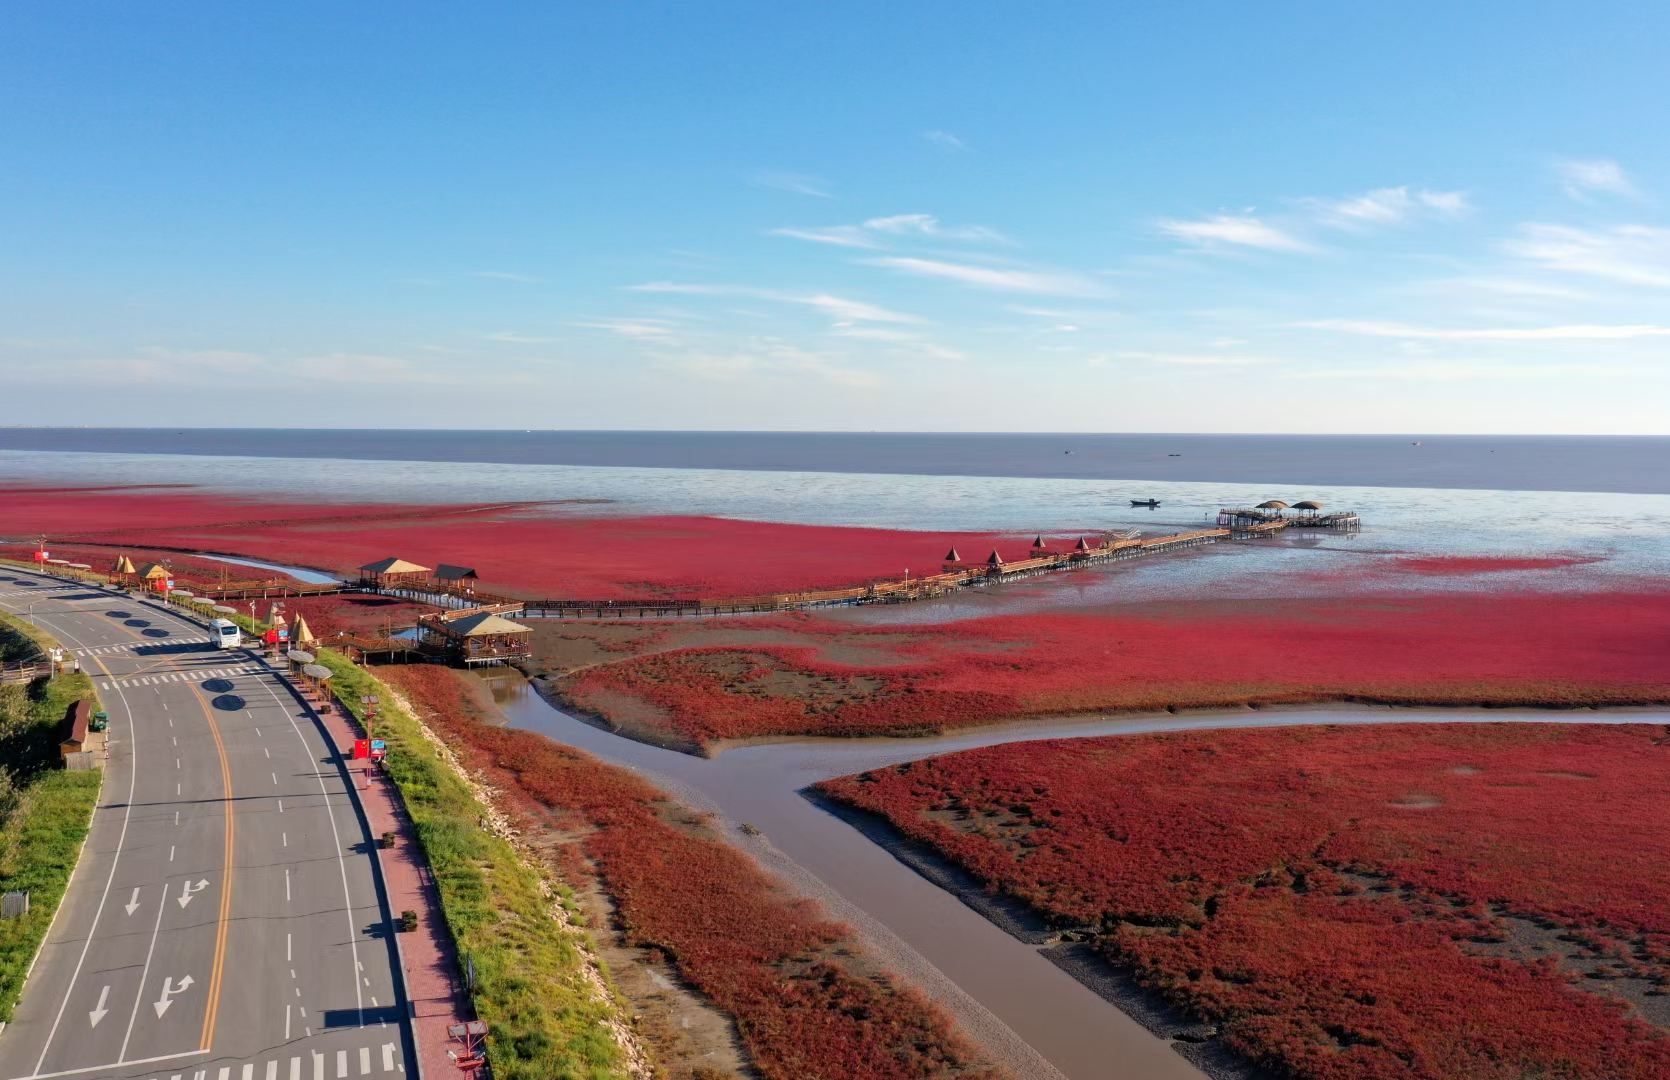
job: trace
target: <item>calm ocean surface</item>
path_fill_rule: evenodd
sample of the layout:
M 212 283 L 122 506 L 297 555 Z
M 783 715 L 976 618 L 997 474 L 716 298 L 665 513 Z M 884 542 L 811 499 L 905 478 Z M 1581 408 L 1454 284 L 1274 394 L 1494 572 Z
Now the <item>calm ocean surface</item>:
M 1518 490 L 1670 493 L 1670 438 L 1604 437 L 806 433 L 157 429 L 2 429 L 0 449 L 236 457 L 303 458 L 395 462 L 434 462 L 989 477 L 1174 481 Z
M 1138 526 L 1153 533 L 1200 527 L 1222 506 L 1308 498 L 1361 512 L 1366 526 L 1359 535 L 1292 538 L 1261 549 L 1260 569 L 1325 568 L 1306 547 L 1349 556 L 1391 551 L 1436 554 L 1575 554 L 1603 560 L 1583 575 L 1670 575 L 1670 439 L 1434 438 L 1413 439 L 1263 436 L 811 435 L 449 432 L 149 431 L 0 429 L 0 483 L 59 484 L 172 483 L 314 501 L 426 503 L 572 500 L 542 513 L 627 514 L 705 514 L 755 520 L 918 529 L 1072 532 Z M 1232 566 L 1217 559 L 1185 561 L 1193 573 Z M 1130 498 L 1161 499 L 1159 510 L 1131 509 Z M 0 496 L 0 536 L 9 531 Z

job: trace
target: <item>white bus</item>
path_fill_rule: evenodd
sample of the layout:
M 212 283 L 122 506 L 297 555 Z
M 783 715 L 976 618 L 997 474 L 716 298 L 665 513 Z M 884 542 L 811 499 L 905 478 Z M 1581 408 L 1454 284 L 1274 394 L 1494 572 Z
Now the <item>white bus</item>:
M 222 618 L 217 618 L 211 624 L 212 635 L 219 649 L 234 649 L 241 648 L 243 644 L 240 628 L 232 621 Z

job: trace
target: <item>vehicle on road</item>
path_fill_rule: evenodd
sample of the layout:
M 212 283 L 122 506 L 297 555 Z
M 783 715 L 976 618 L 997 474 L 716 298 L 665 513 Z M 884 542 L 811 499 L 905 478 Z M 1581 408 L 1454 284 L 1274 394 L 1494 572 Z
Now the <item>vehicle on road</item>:
M 217 618 L 211 624 L 212 633 L 218 648 L 223 649 L 237 649 L 243 647 L 243 640 L 240 628 L 230 620 L 222 618 Z

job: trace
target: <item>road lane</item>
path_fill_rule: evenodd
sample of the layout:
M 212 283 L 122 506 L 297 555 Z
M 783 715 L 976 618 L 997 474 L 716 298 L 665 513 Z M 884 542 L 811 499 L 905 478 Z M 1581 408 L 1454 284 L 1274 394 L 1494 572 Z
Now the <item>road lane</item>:
M 10 1076 L 153 1076 L 264 1072 L 311 1074 L 315 1057 L 333 1066 L 337 1052 L 368 1063 L 368 1075 L 403 1072 L 410 1059 L 410 1031 L 396 973 L 387 906 L 374 870 L 370 837 L 336 756 L 316 722 L 277 676 L 245 652 L 216 650 L 202 626 L 131 598 L 0 567 L 0 605 L 18 611 L 33 601 L 33 618 L 81 658 L 111 716 L 111 757 L 90 843 L 13 1022 L 0 1037 Z

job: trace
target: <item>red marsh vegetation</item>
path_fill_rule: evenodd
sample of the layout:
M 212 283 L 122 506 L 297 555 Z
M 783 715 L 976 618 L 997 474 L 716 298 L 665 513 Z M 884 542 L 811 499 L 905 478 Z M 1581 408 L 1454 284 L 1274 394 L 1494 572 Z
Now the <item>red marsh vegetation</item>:
M 1393 559 L 1388 567 L 1389 571 L 1434 576 L 1470 576 L 1480 574 L 1535 570 L 1554 570 L 1599 562 L 1598 558 L 1556 555 L 1541 557 L 1517 556 L 1410 556 Z
M 606 599 L 677 596 L 711 598 L 850 586 L 868 581 L 937 572 L 947 551 L 955 546 L 968 559 L 982 559 L 996 546 L 1009 561 L 1025 558 L 1032 538 L 1002 534 L 930 532 L 755 522 L 696 516 L 585 516 L 547 504 L 421 506 L 306 504 L 190 493 L 49 492 L 4 489 L 9 530 L 108 545 L 146 545 L 242 555 L 347 573 L 371 560 L 393 554 L 430 567 L 442 562 L 477 567 L 484 588 L 531 596 Z M 1077 537 L 1045 538 L 1063 548 Z
M 999 1080 L 926 998 L 869 964 L 843 927 L 825 919 L 815 904 L 784 891 L 743 852 L 724 841 L 706 822 L 632 774 L 538 735 L 469 719 L 474 708 L 460 674 L 441 667 L 380 668 L 379 674 L 409 696 L 430 725 L 509 799 L 525 826 L 563 849 L 566 877 L 595 873 L 617 906 L 617 916 L 629 944 L 659 950 L 691 985 L 731 1016 L 760 1075 L 783 1080 L 908 1080 L 949 1077 L 967 1080 Z
M 909 733 L 1030 716 L 1083 712 L 1351 700 L 1417 705 L 1512 705 L 1566 707 L 1670 702 L 1670 591 L 1594 593 L 1428 593 L 1329 600 L 1142 603 L 1056 613 L 1011 615 L 932 625 L 872 629 L 826 618 L 802 617 L 793 626 L 794 645 L 692 646 L 591 667 L 561 680 L 558 687 L 575 705 L 631 728 L 647 728 L 686 744 L 771 735 Z M 840 662 L 838 644 L 850 658 L 885 651 L 888 662 Z
M 1236 1052 L 1283 1075 L 1314 1080 L 1561 1077 L 1570 1080 L 1663 1080 L 1670 1075 L 1670 992 L 1670 740 L 1663 725 L 1459 725 L 1291 728 L 1065 740 L 976 750 L 826 782 L 825 794 L 889 820 L 901 833 L 970 871 L 992 891 L 1020 900 L 1184 1011 L 1214 1026 Z

